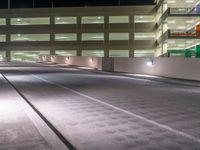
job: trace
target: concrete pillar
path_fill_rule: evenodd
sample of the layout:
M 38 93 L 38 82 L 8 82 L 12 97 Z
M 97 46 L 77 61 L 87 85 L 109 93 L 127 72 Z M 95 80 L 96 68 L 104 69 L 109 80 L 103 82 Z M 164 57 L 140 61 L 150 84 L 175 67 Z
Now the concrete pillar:
M 109 57 L 109 27 L 110 29 L 109 24 L 109 16 L 104 16 L 104 29 L 105 27 L 104 31 L 105 29 L 104 36 L 104 57 L 107 58 Z
M 7 63 L 8 62 L 12 61 L 11 60 L 11 51 L 8 47 L 8 49 L 6 49 L 5 55 Z M 6 43 L 9 43 L 11 42 L 11 35 L 8 31 L 6 34 Z M 9 17 L 7 18 L 6 19 L 6 26 L 10 26 L 11 25 L 11 21 Z M 9 45 L 10 44 L 8 44 L 8 45 Z
M 78 44 L 77 49 L 77 56 L 82 56 L 82 23 L 81 25 L 82 20 L 81 22 L 82 17 L 80 16 L 78 16 L 77 19 L 77 32 L 78 30 L 77 35 L 77 46 Z
M 50 50 L 50 55 L 55 55 L 55 50 Z
M 50 55 L 55 55 L 55 51 L 54 47 L 55 35 L 53 31 L 52 33 L 53 29 L 52 28 L 52 31 L 50 33 L 50 42 L 51 44 L 49 49 L 50 51 Z M 50 24 L 52 27 L 55 23 L 55 17 L 54 16 L 50 16 Z
M 134 16 L 129 16 L 130 23 L 129 24 L 130 31 L 129 36 L 129 49 L 130 47 L 129 52 L 129 57 L 134 57 L 134 51 L 135 47 L 134 40 L 134 35 L 135 29 Z
M 6 50 L 6 61 L 9 62 L 11 61 L 11 51 L 10 50 Z

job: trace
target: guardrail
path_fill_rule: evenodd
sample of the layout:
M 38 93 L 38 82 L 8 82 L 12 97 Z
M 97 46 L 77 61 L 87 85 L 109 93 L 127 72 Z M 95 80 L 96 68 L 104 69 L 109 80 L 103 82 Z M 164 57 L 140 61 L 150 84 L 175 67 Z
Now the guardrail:
M 170 15 L 200 15 L 200 7 L 198 6 L 199 7 L 189 8 L 169 8 Z
M 200 38 L 200 32 L 195 32 L 194 30 L 194 32 L 182 30 L 169 30 L 168 33 L 169 31 L 169 36 L 172 37 L 189 37 Z

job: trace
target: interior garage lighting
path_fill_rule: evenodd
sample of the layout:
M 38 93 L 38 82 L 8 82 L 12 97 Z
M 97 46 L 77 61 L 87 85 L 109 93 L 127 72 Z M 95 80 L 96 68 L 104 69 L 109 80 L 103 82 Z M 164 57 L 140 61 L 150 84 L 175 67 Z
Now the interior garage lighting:
M 175 20 L 171 20 L 167 22 L 170 24 L 175 24 L 177 22 Z
M 169 4 L 173 4 L 177 2 L 174 0 L 168 0 L 167 3 Z
M 187 0 L 184 2 L 189 3 L 194 3 L 194 0 Z
M 188 20 L 185 22 L 190 24 L 196 22 L 193 20 Z

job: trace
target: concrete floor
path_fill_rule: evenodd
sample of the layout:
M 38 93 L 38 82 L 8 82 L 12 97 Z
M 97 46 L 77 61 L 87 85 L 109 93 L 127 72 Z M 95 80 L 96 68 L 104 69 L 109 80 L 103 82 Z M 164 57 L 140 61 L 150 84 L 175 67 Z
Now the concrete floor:
M 200 93 L 200 87 L 182 85 L 163 82 L 155 81 L 147 79 L 139 79 L 98 73 L 71 68 L 63 68 L 55 66 L 35 65 L 10 65 L 0 64 L 0 72 L 4 74 L 9 80 L 45 117 L 76 149 L 81 150 L 200 150 Z M 3 121 L 0 120 L 0 149 L 11 149 L 9 145 L 19 146 L 26 145 L 26 150 L 38 149 L 49 149 L 48 145 L 44 138 L 39 134 L 36 128 L 24 112 L 18 113 L 11 117 L 13 109 L 5 109 L 6 113 L 0 111 L 0 116 L 3 116 Z M 4 91 L 16 93 L 11 89 L 9 90 L 5 84 L 0 84 L 0 94 L 1 98 Z M 18 104 L 13 104 L 7 95 L 3 95 L 2 103 L 10 103 L 17 106 L 20 111 L 22 111 Z M 17 131 L 13 134 L 18 137 L 13 139 L 9 126 L 4 124 L 5 121 Z M 6 135 L 7 139 L 12 139 L 12 140 L 1 140 Z M 31 141 L 40 144 L 33 145 Z

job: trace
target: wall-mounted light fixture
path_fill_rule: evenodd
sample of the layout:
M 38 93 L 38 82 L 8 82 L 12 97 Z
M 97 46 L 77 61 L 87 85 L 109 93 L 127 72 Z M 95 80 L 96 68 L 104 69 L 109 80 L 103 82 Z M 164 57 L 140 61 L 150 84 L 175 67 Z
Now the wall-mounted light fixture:
M 148 60 L 146 64 L 147 64 L 148 67 L 152 67 L 154 64 L 154 60 L 152 58 Z
M 89 61 L 91 64 L 93 62 L 93 58 L 90 58 Z
M 69 56 L 65 58 L 65 63 L 67 64 L 69 60 Z
M 53 62 L 54 64 L 55 60 L 55 56 L 51 56 L 51 62 Z
M 46 60 L 46 56 L 42 56 L 42 61 L 45 62 Z

